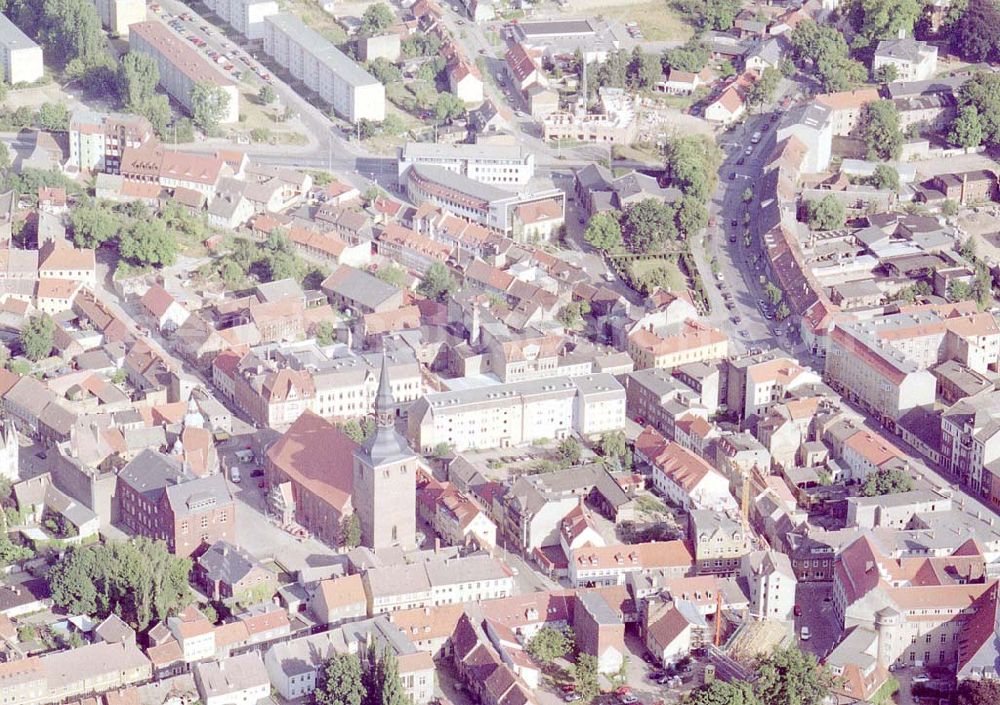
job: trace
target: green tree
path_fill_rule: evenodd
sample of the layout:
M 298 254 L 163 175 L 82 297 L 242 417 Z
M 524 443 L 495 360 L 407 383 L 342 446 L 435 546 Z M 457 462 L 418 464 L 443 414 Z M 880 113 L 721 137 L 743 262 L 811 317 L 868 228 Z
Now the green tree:
M 744 682 L 736 681 L 731 683 L 719 680 L 715 680 L 710 683 L 699 687 L 690 694 L 687 705 L 761 705 L 754 694 L 751 686 Z
M 967 105 L 959 111 L 953 121 L 948 136 L 948 142 L 958 147 L 969 148 L 981 146 L 985 136 L 982 123 L 980 119 L 979 112 L 975 105 Z
M 584 317 L 590 314 L 591 308 L 589 302 L 581 300 L 579 301 L 572 301 L 563 306 L 557 316 L 560 323 L 569 328 L 576 328 L 582 326 L 584 321 Z
M 363 705 L 366 697 L 366 693 L 362 682 L 362 669 L 360 660 L 356 654 L 346 653 L 334 653 L 325 662 L 317 680 L 316 688 L 313 693 L 313 700 L 316 705 Z
M 765 289 L 766 296 L 772 305 L 776 306 L 783 298 L 783 291 L 772 282 L 768 282 Z
M 977 111 L 983 135 L 983 143 L 993 146 L 1000 144 L 1000 74 L 978 71 L 959 88 L 959 106 L 960 110 L 973 105 Z
M 568 436 L 560 442 L 557 451 L 562 462 L 566 465 L 572 466 L 579 464 L 582 456 L 582 448 L 579 442 L 573 436 Z
M 983 680 L 963 680 L 958 687 L 956 705 L 995 705 L 1000 702 L 1000 681 L 989 679 Z
M 407 705 L 407 698 L 398 671 L 398 664 L 394 652 L 388 649 L 384 649 L 375 663 L 374 686 L 368 693 L 369 701 L 375 705 Z
M 543 627 L 528 641 L 527 650 L 536 660 L 546 664 L 564 656 L 572 650 L 573 644 L 573 635 L 570 629 L 558 629 L 551 627 Z
M 996 61 L 1000 54 L 1000 10 L 994 0 L 969 0 L 966 8 L 951 28 L 950 41 L 952 50 L 966 61 L 977 63 L 988 61 Z
M 78 206 L 71 212 L 70 221 L 74 242 L 78 247 L 91 248 L 97 248 L 114 237 L 117 233 L 120 226 L 119 218 L 109 209 L 98 203 L 89 202 Z
M 901 32 L 912 36 L 914 26 L 922 11 L 924 5 L 918 0 L 855 0 L 849 9 L 849 17 L 857 33 L 853 41 L 856 48 L 865 48 L 875 45 L 879 40 L 896 38 Z
M 395 18 L 392 9 L 386 4 L 381 1 L 366 8 L 362 16 L 360 32 L 366 36 L 373 36 L 381 33 L 389 27 L 393 22 Z
M 690 135 L 669 140 L 665 150 L 665 173 L 671 185 L 681 190 L 684 195 L 690 196 L 706 204 L 716 184 L 716 174 L 722 163 L 722 153 L 713 140 L 703 135 Z
M 227 116 L 229 109 L 230 95 L 220 86 L 204 81 L 200 81 L 195 83 L 191 90 L 190 102 L 193 124 L 206 134 L 214 134 L 217 130 L 217 126 Z
M 378 57 L 373 60 L 367 62 L 367 69 L 377 80 L 386 85 L 401 81 L 403 77 L 399 68 L 385 57 Z
M 316 325 L 314 336 L 318 344 L 324 346 L 330 345 L 334 339 L 335 329 L 333 325 L 330 321 L 321 321 Z
M 119 252 L 126 259 L 142 265 L 169 266 L 175 262 L 177 250 L 176 239 L 167 230 L 163 219 L 156 218 L 151 220 L 140 220 L 133 223 L 123 232 L 119 242 Z
M 879 100 L 868 104 L 864 110 L 861 123 L 861 128 L 868 151 L 868 159 L 894 160 L 898 158 L 902 150 L 903 142 L 903 136 L 900 126 L 899 112 L 891 100 Z
M 28 359 L 36 362 L 49 356 L 53 346 L 54 322 L 46 313 L 39 316 L 32 316 L 21 330 L 20 337 L 21 348 Z
M 49 571 L 48 578 L 54 604 L 72 613 L 85 613 L 101 620 L 112 612 L 137 629 L 144 630 L 151 622 L 164 619 L 190 603 L 191 595 L 187 580 L 192 566 L 190 559 L 172 555 L 164 542 L 139 537 L 130 541 L 118 541 L 70 548 Z
M 465 103 L 458 97 L 450 93 L 440 93 L 435 104 L 435 116 L 438 122 L 441 123 L 459 118 L 463 116 L 466 110 Z
M 357 514 L 353 513 L 342 518 L 340 525 L 340 543 L 342 547 L 350 548 L 354 548 L 360 545 L 361 541 L 361 531 L 360 520 Z
M 42 129 L 54 132 L 64 132 L 68 131 L 69 123 L 69 112 L 65 104 L 59 103 L 52 103 L 46 102 L 40 107 L 38 115 L 39 124 Z
M 873 77 L 876 82 L 886 84 L 896 81 L 898 77 L 898 70 L 895 64 L 884 64 L 874 71 Z
M 912 491 L 913 483 L 911 476 L 905 471 L 897 468 L 883 468 L 870 473 L 866 478 L 859 491 L 861 496 L 870 497 L 887 495 Z
M 361 422 L 355 419 L 348 420 L 343 426 L 342 430 L 347 436 L 357 443 L 362 443 L 371 436 L 375 429 L 373 420 L 369 418 Z
M 627 441 L 623 432 L 618 431 L 616 432 L 607 432 L 601 437 L 600 446 L 600 451 L 603 456 L 608 457 L 624 457 L 628 451 Z
M 821 231 L 837 229 L 844 226 L 846 214 L 843 204 L 832 194 L 827 194 L 821 199 L 807 202 L 808 221 L 810 228 Z
M 45 46 L 47 55 L 67 65 L 78 59 L 77 65 L 84 68 L 98 64 L 105 59 L 106 44 L 96 6 L 86 0 L 37 0 L 29 5 L 38 13 L 35 15 L 38 40 Z M 30 3 L 17 2 L 23 7 Z
M 698 39 L 691 39 L 682 46 L 666 50 L 661 58 L 661 65 L 664 71 L 672 69 L 685 72 L 696 73 L 700 72 L 708 63 L 710 56 L 709 52 L 705 45 Z
M 598 661 L 595 656 L 582 652 L 577 655 L 576 663 L 572 666 L 572 672 L 575 688 L 575 692 L 579 693 L 584 702 L 589 702 L 600 693 Z
M 874 172 L 871 178 L 871 185 L 878 189 L 889 189 L 894 191 L 899 189 L 900 184 L 898 171 L 890 165 L 884 164 L 878 164 L 875 168 Z
M 973 296 L 973 290 L 972 285 L 962 280 L 955 279 L 950 282 L 948 286 L 948 298 L 952 301 L 957 302 L 970 300 Z
M 436 261 L 428 269 L 416 290 L 432 301 L 444 302 L 457 287 L 457 283 L 448 267 Z
M 788 648 L 779 648 L 757 663 L 758 678 L 753 687 L 757 700 L 768 705 L 820 705 L 828 694 L 833 680 L 827 667 L 821 667 L 813 654 L 804 652 L 793 646 Z
M 703 229 L 708 225 L 708 212 L 703 202 L 692 196 L 684 195 L 676 212 L 676 224 L 679 231 L 689 237 Z
M 584 240 L 595 248 L 607 251 L 614 251 L 622 246 L 622 233 L 618 211 L 603 211 L 595 214 L 590 218 L 584 233 Z
M 816 75 L 826 92 L 846 90 L 856 83 L 863 81 L 867 75 L 867 71 L 861 63 L 850 58 L 849 49 L 841 31 L 832 24 L 819 25 L 810 18 L 797 25 L 791 33 L 790 39 L 796 60 L 808 66 L 808 73 Z
M 627 70 L 627 77 L 630 85 L 635 89 L 646 89 L 655 85 L 663 77 L 663 69 L 660 59 L 657 55 L 644 53 L 638 45 L 633 50 Z
M 675 214 L 672 207 L 655 199 L 648 198 L 628 206 L 624 212 L 622 230 L 625 243 L 633 253 L 659 253 L 668 242 L 676 238 Z
M 12 161 L 9 150 L 6 143 L 0 142 L 0 171 L 5 171 L 11 167 Z
M 452 445 L 446 442 L 440 442 L 434 446 L 432 453 L 433 457 L 441 459 L 449 457 L 453 453 L 454 449 Z
M 157 62 L 149 55 L 137 52 L 129 52 L 122 59 L 119 65 L 117 75 L 119 98 L 127 111 L 141 114 L 145 114 L 146 107 L 156 94 L 156 88 L 160 78 Z
M 277 96 L 274 90 L 269 84 L 264 84 L 258 92 L 258 98 L 262 104 L 269 105 L 277 99 Z
M 745 101 L 751 110 L 760 109 L 772 100 L 782 78 L 781 72 L 774 68 L 768 67 L 763 70 L 759 79 L 751 84 L 747 90 Z

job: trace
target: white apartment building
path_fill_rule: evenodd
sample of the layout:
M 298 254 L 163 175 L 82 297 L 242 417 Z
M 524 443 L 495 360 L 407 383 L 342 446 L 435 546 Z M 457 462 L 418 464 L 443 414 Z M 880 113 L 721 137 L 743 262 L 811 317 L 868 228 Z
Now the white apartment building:
M 265 52 L 333 107 L 337 114 L 351 122 L 366 119 L 379 122 L 385 119 L 385 90 L 383 84 L 335 47 L 321 35 L 308 27 L 294 15 L 282 12 L 265 17 L 263 38 Z
M 145 21 L 146 17 L 146 0 L 95 0 L 96 9 L 104 27 L 113 35 L 121 37 L 127 37 L 129 33 L 129 28 L 132 24 Z
M 793 617 L 797 582 L 788 555 L 772 550 L 753 552 L 744 556 L 741 561 L 741 573 L 746 578 L 750 588 L 751 614 L 760 619 L 772 619 L 785 622 Z
M 512 573 L 500 560 L 486 554 L 478 554 L 464 557 L 427 561 L 419 563 L 384 566 L 368 570 L 362 578 L 368 600 L 369 614 L 375 615 L 405 610 L 452 604 L 460 604 L 513 596 L 514 585 Z
M 611 374 L 596 374 L 573 377 L 559 377 L 429 394 L 413 404 L 408 413 L 409 434 L 414 447 L 429 453 L 438 443 L 446 443 L 459 452 L 473 448 L 493 448 L 514 446 L 540 439 L 562 439 L 574 432 L 590 437 L 625 428 L 625 390 Z
M 880 41 L 876 49 L 873 59 L 873 72 L 877 72 L 881 68 L 885 66 L 894 66 L 896 70 L 896 80 L 902 82 L 910 82 L 927 80 L 933 77 L 937 70 L 938 48 L 923 41 L 916 40 L 912 36 L 903 38 Z
M 139 148 L 153 135 L 152 127 L 147 119 L 137 115 L 114 113 L 102 113 L 86 110 L 76 110 L 71 114 L 68 133 L 69 141 L 69 165 L 77 169 L 95 172 L 118 173 L 122 153 L 125 148 Z
M 213 64 L 179 36 L 170 31 L 162 22 L 148 21 L 131 25 L 129 35 L 130 49 L 150 56 L 156 60 L 160 76 L 160 84 L 167 93 L 190 112 L 192 108 L 191 93 L 197 83 L 207 83 L 222 88 L 229 97 L 227 111 L 220 122 L 233 123 L 239 120 L 239 95 L 236 84 L 219 72 Z
M 42 49 L 22 32 L 13 22 L 4 15 L 0 14 L 0 47 L 2 51 L 0 58 L 3 63 L 3 80 L 10 85 L 22 83 L 32 83 L 42 78 L 44 71 Z
M 206 6 L 237 31 L 251 40 L 264 38 L 264 20 L 267 16 L 277 14 L 280 10 L 277 0 L 205 0 Z
M 482 183 L 500 185 L 525 185 L 534 177 L 535 161 L 533 152 L 521 145 L 463 144 L 443 144 L 410 142 L 400 149 L 398 160 L 398 175 L 402 174 L 408 167 L 414 164 L 438 166 Z

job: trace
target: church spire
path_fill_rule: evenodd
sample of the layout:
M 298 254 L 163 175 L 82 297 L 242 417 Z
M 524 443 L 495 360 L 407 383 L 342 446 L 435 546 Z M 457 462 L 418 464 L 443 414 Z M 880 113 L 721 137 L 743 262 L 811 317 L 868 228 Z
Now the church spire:
M 380 371 L 379 384 L 375 400 L 374 409 L 377 424 L 382 427 L 390 427 L 394 426 L 393 415 L 394 400 L 389 380 L 388 365 L 388 359 L 387 354 L 383 352 Z

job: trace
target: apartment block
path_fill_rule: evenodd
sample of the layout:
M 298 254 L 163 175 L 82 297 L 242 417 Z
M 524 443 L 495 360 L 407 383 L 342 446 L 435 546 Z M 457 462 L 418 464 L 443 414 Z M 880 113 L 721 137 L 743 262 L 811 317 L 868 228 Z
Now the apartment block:
M 26 35 L 9 19 L 0 13 L 0 61 L 2 61 L 3 79 L 7 84 L 32 83 L 42 78 L 44 73 L 42 49 Z
M 95 5 L 104 27 L 113 35 L 128 37 L 130 25 L 145 21 L 146 17 L 146 5 L 145 0 L 95 0 Z
M 320 98 L 330 104 L 338 115 L 353 123 L 363 119 L 379 122 L 385 119 L 385 90 L 383 85 L 355 62 L 337 49 L 324 37 L 308 27 L 294 15 L 283 12 L 265 16 L 263 40 L 265 52 L 309 88 L 319 94 Z
M 975 305 L 958 304 L 945 307 L 920 307 L 872 320 L 838 323 L 831 334 L 830 352 L 826 360 L 826 376 L 834 386 L 881 417 L 896 419 L 912 407 L 933 404 L 936 392 L 936 380 L 928 368 L 946 360 L 955 360 L 977 372 L 996 371 L 1000 360 L 1000 328 L 991 313 L 976 312 Z
M 628 338 L 628 351 L 635 363 L 637 369 L 653 367 L 664 369 L 670 369 L 685 364 L 725 359 L 728 353 L 728 337 L 721 331 L 695 320 L 687 320 L 679 324 L 662 327 L 658 329 L 652 327 L 642 328 L 631 333 Z
M 152 127 L 147 119 L 137 115 L 117 113 L 99 113 L 87 110 L 78 110 L 71 113 L 68 133 L 69 139 L 69 165 L 79 170 L 117 174 L 120 170 L 122 154 L 126 148 L 137 149 L 147 142 L 153 135 Z
M 470 556 L 372 568 L 364 574 L 363 581 L 368 599 L 369 614 L 374 615 L 407 609 L 422 608 L 447 604 L 461 604 L 508 597 L 514 594 L 514 576 L 501 560 L 484 554 Z
M 233 28 L 241 34 L 251 40 L 257 40 L 264 38 L 264 21 L 267 16 L 277 14 L 280 10 L 279 3 L 275 0 L 205 0 L 206 6 Z
M 221 88 L 228 97 L 228 105 L 221 123 L 233 123 L 239 120 L 239 95 L 236 84 L 219 72 L 213 64 L 179 36 L 158 21 L 147 21 L 131 25 L 129 35 L 130 49 L 150 56 L 156 61 L 160 76 L 160 84 L 168 94 L 190 112 L 192 111 L 192 90 L 196 84 L 205 83 Z
M 574 432 L 589 436 L 622 429 L 625 422 L 625 390 L 611 374 L 596 374 L 574 377 L 560 377 L 430 394 L 415 402 L 410 409 L 408 419 L 410 438 L 415 447 L 429 453 L 438 443 L 447 443 L 458 452 L 475 448 L 493 448 L 514 446 L 544 438 L 555 439 L 563 438 Z
M 941 464 L 949 473 L 957 478 L 974 493 L 985 497 L 992 506 L 1000 506 L 1000 461 L 1000 415 L 1000 393 L 994 391 L 961 400 L 941 414 Z
M 410 165 L 419 164 L 440 167 L 482 183 L 498 185 L 525 185 L 534 177 L 535 163 L 533 152 L 521 145 L 467 144 L 443 144 L 408 142 L 400 151 L 398 158 L 398 175 L 402 174 Z
M 743 557 L 751 551 L 752 530 L 733 515 L 710 510 L 696 509 L 689 512 L 689 539 L 694 548 L 695 558 L 698 574 L 733 575 L 738 572 Z

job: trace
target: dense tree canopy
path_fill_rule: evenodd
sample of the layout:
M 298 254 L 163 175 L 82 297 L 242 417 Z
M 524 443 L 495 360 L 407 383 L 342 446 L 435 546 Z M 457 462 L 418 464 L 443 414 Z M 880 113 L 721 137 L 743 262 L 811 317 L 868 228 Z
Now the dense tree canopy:
M 687 705 L 760 705 L 750 685 L 743 682 L 735 682 L 731 683 L 719 680 L 715 680 L 691 692 Z
M 848 11 L 851 22 L 857 33 L 853 41 L 855 46 L 859 48 L 873 47 L 879 40 L 896 38 L 901 32 L 912 37 L 914 26 L 923 9 L 923 3 L 919 0 L 853 0 Z
M 548 663 L 569 653 L 573 646 L 573 635 L 569 629 L 558 629 L 551 627 L 542 627 L 528 643 L 527 650 L 535 659 L 544 663 Z
M 315 705 L 363 705 L 367 696 L 362 680 L 362 670 L 360 660 L 356 654 L 348 653 L 333 653 L 319 672 L 316 688 L 313 694 L 313 698 Z
M 895 468 L 883 468 L 869 474 L 862 485 L 860 492 L 861 496 L 872 497 L 907 492 L 913 489 L 912 477 L 904 470 Z
M 648 198 L 627 207 L 623 214 L 622 231 L 625 243 L 632 252 L 641 253 L 660 253 L 666 244 L 676 238 L 675 213 L 672 207 L 655 199 Z
M 218 124 L 223 120 L 229 110 L 230 95 L 222 87 L 203 81 L 194 84 L 191 91 L 191 113 L 194 124 L 201 130 L 207 134 L 214 133 L 217 129 Z
M 903 142 L 903 135 L 901 130 L 899 113 L 892 100 L 879 100 L 868 104 L 864 110 L 861 123 L 861 128 L 868 151 L 868 159 L 894 160 L 898 158 L 902 150 Z
M 828 694 L 832 679 L 827 667 L 821 668 L 813 654 L 804 652 L 793 646 L 788 648 L 778 648 L 757 664 L 758 679 L 752 686 L 759 702 L 768 705 L 820 705 Z
M 622 230 L 619 221 L 619 214 L 615 211 L 603 211 L 595 214 L 590 218 L 584 233 L 584 239 L 593 247 L 607 251 L 612 251 L 620 247 L 622 243 Z
M 699 39 L 691 39 L 684 45 L 670 49 L 664 51 L 661 61 L 664 71 L 671 69 L 693 73 L 700 72 L 707 64 L 710 59 L 708 50 Z
M 848 90 L 853 84 L 863 81 L 868 74 L 863 64 L 850 58 L 848 46 L 842 34 L 835 26 L 827 24 L 820 25 L 812 20 L 808 19 L 799 23 L 791 33 L 790 40 L 792 44 L 794 55 L 799 62 L 806 65 L 810 74 L 815 73 L 825 92 Z
M 843 204 L 831 193 L 820 199 L 807 202 L 808 221 L 811 229 L 821 231 L 837 229 L 844 226 L 846 214 Z
M 50 570 L 48 577 L 54 604 L 73 614 L 87 614 L 102 619 L 112 612 L 139 630 L 143 630 L 154 621 L 163 619 L 187 605 L 190 599 L 188 579 L 192 561 L 170 554 L 164 542 L 141 537 L 128 541 L 119 541 L 70 548 Z
M 360 29 L 361 33 L 367 36 L 374 36 L 386 30 L 393 22 L 395 17 L 391 8 L 383 2 L 378 2 L 366 8 L 361 19 L 362 24 Z
M 899 175 L 897 170 L 891 166 L 886 164 L 878 164 L 875 168 L 874 172 L 871 178 L 871 185 L 878 189 L 884 189 L 897 190 L 900 184 Z
M 177 246 L 176 239 L 167 230 L 164 220 L 160 218 L 155 218 L 150 220 L 138 220 L 133 222 L 123 232 L 119 242 L 119 251 L 122 257 L 140 265 L 170 266 L 176 259 Z
M 714 141 L 703 135 L 691 135 L 676 138 L 669 141 L 665 151 L 665 168 L 667 179 L 671 185 L 681 190 L 686 195 L 706 203 L 716 184 L 717 172 L 721 164 L 721 153 Z
M 995 705 L 1000 702 L 1000 681 L 989 679 L 982 680 L 963 680 L 958 688 L 956 705 Z
M 450 270 L 443 264 L 435 262 L 428 269 L 418 287 L 418 291 L 428 298 L 443 303 L 453 291 L 457 288 L 457 284 Z
M 968 0 L 967 6 L 951 27 L 950 42 L 952 50 L 964 59 L 973 62 L 997 61 L 1000 57 L 1000 8 L 994 0 Z
M 979 116 L 979 112 L 975 105 L 966 105 L 957 114 L 948 133 L 948 142 L 957 147 L 970 148 L 981 146 L 985 136 L 982 121 Z
M 1000 145 L 1000 74 L 980 71 L 973 75 L 959 90 L 959 101 L 960 111 L 952 128 L 956 137 L 971 140 L 976 134 L 975 120 L 965 108 L 972 107 L 976 108 L 979 127 L 982 134 L 982 143 L 992 146 Z
M 46 313 L 39 316 L 31 317 L 21 330 L 20 341 L 23 353 L 29 359 L 36 362 L 49 356 L 53 348 L 54 322 Z

